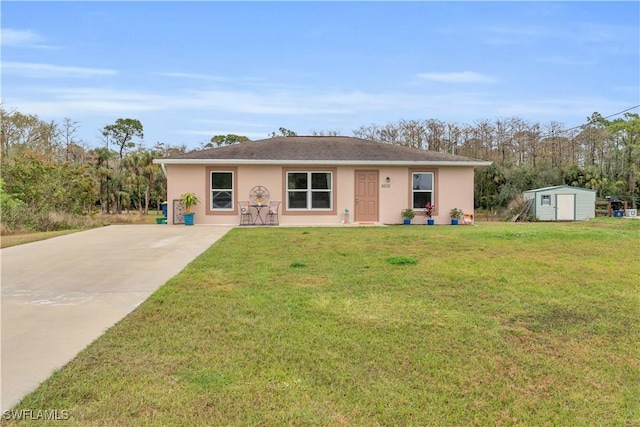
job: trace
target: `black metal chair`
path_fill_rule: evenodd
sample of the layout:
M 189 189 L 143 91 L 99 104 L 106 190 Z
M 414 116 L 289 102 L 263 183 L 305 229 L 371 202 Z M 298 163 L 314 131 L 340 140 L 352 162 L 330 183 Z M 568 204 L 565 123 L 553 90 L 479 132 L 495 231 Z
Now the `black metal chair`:
M 279 210 L 279 206 L 281 202 L 277 201 L 272 201 L 274 202 L 270 202 L 269 209 L 266 215 L 265 224 L 268 225 L 279 225 L 279 215 L 278 217 Z
M 241 225 L 253 225 L 253 216 L 251 212 L 250 202 L 248 201 L 239 201 L 238 204 L 241 217 L 240 224 Z

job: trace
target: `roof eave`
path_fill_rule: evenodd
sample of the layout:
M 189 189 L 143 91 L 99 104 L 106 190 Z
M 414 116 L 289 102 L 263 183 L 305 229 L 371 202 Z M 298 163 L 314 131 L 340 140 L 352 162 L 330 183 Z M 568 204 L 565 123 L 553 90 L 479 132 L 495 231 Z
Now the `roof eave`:
M 489 161 L 448 161 L 426 160 L 410 161 L 406 160 L 394 161 L 366 160 L 357 160 L 353 161 L 347 160 L 268 160 L 243 159 L 154 159 L 152 163 L 164 165 L 171 164 L 196 165 L 234 164 L 241 165 L 323 165 L 346 166 L 455 166 L 478 167 L 489 166 L 493 163 Z

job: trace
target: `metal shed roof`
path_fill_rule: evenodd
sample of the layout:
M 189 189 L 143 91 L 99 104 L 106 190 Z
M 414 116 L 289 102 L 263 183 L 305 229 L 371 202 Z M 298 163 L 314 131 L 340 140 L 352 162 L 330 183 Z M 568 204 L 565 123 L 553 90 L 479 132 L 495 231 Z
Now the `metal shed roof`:
M 575 191 L 596 192 L 596 190 L 589 189 L 585 188 L 566 185 L 560 185 L 558 186 L 553 186 L 534 189 L 524 191 L 524 193 L 535 193 L 544 191 L 548 191 L 557 190 L 563 188 L 570 189 Z

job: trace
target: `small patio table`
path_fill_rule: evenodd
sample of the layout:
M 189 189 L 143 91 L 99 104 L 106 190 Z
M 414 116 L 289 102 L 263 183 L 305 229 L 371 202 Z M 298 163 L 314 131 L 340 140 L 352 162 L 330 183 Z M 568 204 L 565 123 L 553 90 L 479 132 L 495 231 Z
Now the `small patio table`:
M 256 209 L 256 217 L 254 220 L 254 224 L 255 226 L 259 219 L 260 220 L 260 224 L 264 225 L 265 224 L 265 220 L 264 219 L 261 215 L 261 210 L 266 207 L 268 206 L 264 204 L 252 204 L 250 206 Z

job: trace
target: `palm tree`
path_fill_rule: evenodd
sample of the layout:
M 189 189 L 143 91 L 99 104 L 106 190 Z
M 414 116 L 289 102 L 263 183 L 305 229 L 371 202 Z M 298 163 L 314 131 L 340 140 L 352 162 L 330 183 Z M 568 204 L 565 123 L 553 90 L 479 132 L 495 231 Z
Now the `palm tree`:
M 163 192 L 166 193 L 165 178 L 160 166 L 153 163 L 153 159 L 162 155 L 160 153 L 153 151 L 145 151 L 143 157 L 143 175 L 145 179 L 145 206 L 144 211 L 147 215 L 149 208 L 149 204 L 151 197 L 151 192 L 153 188 L 157 186 L 158 183 L 162 184 Z
M 104 213 L 110 212 L 113 193 L 115 189 L 112 182 L 115 177 L 115 171 L 109 165 L 109 160 L 113 158 L 115 153 L 105 147 L 99 147 L 90 151 L 94 163 L 93 166 L 95 170 L 95 176 L 98 182 L 99 192 L 99 198 L 101 209 Z

